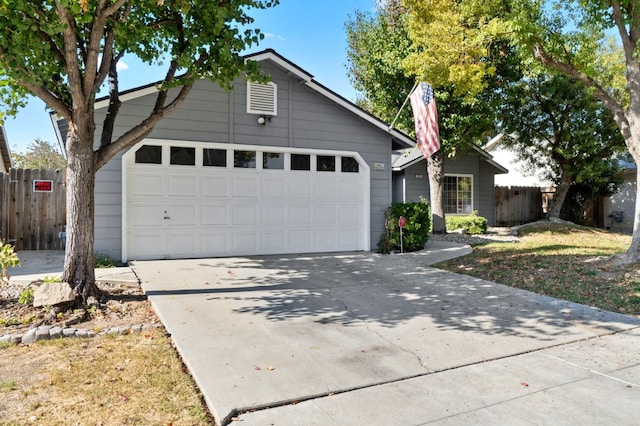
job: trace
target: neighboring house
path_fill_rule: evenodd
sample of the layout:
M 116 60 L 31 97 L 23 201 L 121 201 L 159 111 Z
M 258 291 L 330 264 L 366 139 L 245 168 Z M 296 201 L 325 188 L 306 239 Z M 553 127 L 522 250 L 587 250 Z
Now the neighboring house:
M 482 148 L 491 155 L 495 161 L 507 168 L 508 172 L 495 177 L 495 186 L 512 187 L 531 187 L 550 188 L 554 186 L 553 182 L 544 176 L 547 170 L 539 168 L 535 168 L 520 154 L 513 149 L 505 146 L 501 143 L 504 135 L 500 134 L 493 138 Z
M 384 229 L 384 214 L 392 199 L 391 150 L 415 146 L 414 141 L 317 82 L 305 71 L 272 50 L 266 50 L 246 57 L 260 62 L 264 72 L 272 76 L 272 82 L 266 85 L 237 80 L 231 93 L 206 80 L 198 80 L 184 103 L 173 114 L 159 122 L 147 138 L 129 150 L 118 155 L 97 173 L 95 189 L 96 216 L 95 249 L 122 260 L 369 250 L 373 249 Z M 154 84 L 122 93 L 122 105 L 115 125 L 114 138 L 127 131 L 153 108 L 157 92 Z M 96 102 L 96 122 L 101 123 L 106 111 L 107 100 Z M 66 122 L 54 119 L 57 133 L 63 141 L 66 135 Z
M 623 170 L 623 183 L 618 192 L 611 196 L 602 198 L 602 217 L 599 219 L 605 228 L 620 232 L 630 233 L 633 231 L 638 182 L 637 179 L 638 170 L 636 164 L 625 162 L 621 162 L 621 166 Z
M 490 226 L 495 226 L 495 206 L 494 175 L 505 173 L 509 171 L 493 160 L 492 156 L 480 148 L 474 145 L 469 145 L 468 150 L 459 152 L 454 158 L 446 158 L 444 164 L 444 198 L 443 202 L 445 215 L 466 215 L 476 210 L 480 216 L 486 217 Z M 418 201 L 422 198 L 429 200 L 430 189 L 426 161 L 418 147 L 394 151 L 392 159 L 393 171 L 393 202 L 407 202 Z
M 11 154 L 6 134 L 3 126 L 0 126 L 0 173 L 7 173 L 12 166 L 12 161 Z

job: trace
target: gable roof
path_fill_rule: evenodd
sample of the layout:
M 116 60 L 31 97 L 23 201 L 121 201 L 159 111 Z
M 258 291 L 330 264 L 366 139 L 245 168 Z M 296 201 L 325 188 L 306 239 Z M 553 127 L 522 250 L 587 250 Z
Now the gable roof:
M 245 60 L 251 60 L 259 62 L 268 60 L 295 77 L 308 87 L 350 112 L 363 119 L 391 136 L 392 140 L 402 146 L 407 147 L 415 147 L 415 142 L 411 137 L 396 129 L 392 129 L 389 125 L 340 95 L 314 80 L 312 75 L 276 52 L 272 49 L 268 49 L 250 54 L 244 56 Z M 128 90 L 120 93 L 120 100 L 123 102 L 157 92 L 157 85 L 161 82 L 156 82 Z M 64 139 L 66 128 L 61 128 L 64 124 L 65 120 L 58 117 L 52 112 L 52 121 L 58 137 Z M 104 97 L 96 100 L 95 109 L 108 107 L 109 97 Z
M 424 156 L 419 148 L 416 147 L 411 149 L 396 150 L 392 152 L 392 171 L 400 171 L 419 162 L 424 160 Z M 482 159 L 497 169 L 499 173 L 508 173 L 508 169 L 494 161 L 491 155 L 481 148 L 473 144 L 469 144 L 468 146 L 480 155 Z
M 0 126 L 0 152 L 3 162 L 5 170 L 9 170 L 13 166 L 12 162 L 10 149 L 8 144 L 8 140 L 3 126 Z

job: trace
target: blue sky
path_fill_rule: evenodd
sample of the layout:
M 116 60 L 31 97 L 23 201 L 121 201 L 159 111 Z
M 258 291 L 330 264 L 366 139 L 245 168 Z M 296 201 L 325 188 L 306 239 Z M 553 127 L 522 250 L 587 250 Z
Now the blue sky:
M 375 11 L 375 0 L 281 0 L 280 5 L 266 10 L 253 11 L 252 15 L 256 18 L 255 27 L 260 28 L 266 37 L 258 47 L 254 46 L 246 52 L 249 53 L 269 48 L 273 49 L 314 76 L 317 81 L 350 100 L 355 100 L 355 92 L 351 86 L 347 75 L 346 40 L 344 24 L 356 10 Z M 20 111 L 16 118 L 8 118 L 4 124 L 11 149 L 24 152 L 27 146 L 37 138 L 56 143 L 54 131 L 43 103 L 37 99 L 32 99 L 26 108 Z M 121 90 L 133 88 L 158 80 L 163 76 L 164 69 L 150 69 L 138 62 L 133 58 L 125 57 L 123 66 L 119 73 Z

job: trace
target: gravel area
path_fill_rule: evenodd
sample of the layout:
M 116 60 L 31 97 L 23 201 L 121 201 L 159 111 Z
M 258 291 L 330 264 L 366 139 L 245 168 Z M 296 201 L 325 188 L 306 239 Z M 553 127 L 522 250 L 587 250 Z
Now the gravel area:
M 503 227 L 496 227 L 494 228 L 489 228 L 486 234 L 474 235 L 469 235 L 456 232 L 452 232 L 445 234 L 432 234 L 429 238 L 434 241 L 446 241 L 472 245 L 489 243 L 492 242 L 519 242 L 520 239 L 513 228 Z

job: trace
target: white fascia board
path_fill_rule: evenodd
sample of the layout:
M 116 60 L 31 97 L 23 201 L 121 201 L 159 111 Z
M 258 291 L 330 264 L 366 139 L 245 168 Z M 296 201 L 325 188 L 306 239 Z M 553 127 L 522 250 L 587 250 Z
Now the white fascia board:
M 251 55 L 244 60 L 246 61 L 250 60 L 258 62 L 268 60 L 272 62 L 305 82 L 311 82 L 314 76 L 293 65 L 289 62 L 285 60 L 278 55 L 270 51 L 265 51 L 265 52 L 251 56 Z
M 158 87 L 154 85 L 137 90 L 135 90 L 122 94 L 119 98 L 121 102 L 124 102 L 151 94 L 157 93 L 159 91 Z M 109 98 L 108 98 L 102 100 L 95 103 L 95 110 L 100 109 L 108 107 L 109 103 Z

